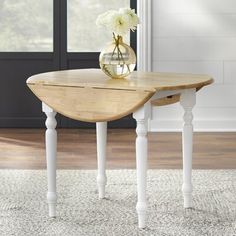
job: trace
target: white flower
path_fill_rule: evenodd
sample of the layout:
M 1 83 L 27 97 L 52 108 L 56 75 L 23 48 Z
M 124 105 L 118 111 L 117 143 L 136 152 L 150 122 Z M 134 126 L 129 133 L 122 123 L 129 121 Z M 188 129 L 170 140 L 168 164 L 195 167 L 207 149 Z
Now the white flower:
M 129 19 L 130 28 L 133 32 L 134 31 L 139 23 L 139 19 L 137 15 L 136 14 L 134 9 L 126 8 L 122 8 L 118 11 L 122 14 L 127 15 Z
M 112 32 L 113 32 L 118 35 L 124 35 L 128 33 L 130 29 L 130 25 L 129 18 L 128 19 L 127 15 L 121 14 L 118 12 L 114 12 L 109 15 L 109 19 L 108 28 L 112 30 Z
M 114 33 L 122 36 L 128 33 L 130 29 L 131 30 L 134 31 L 139 23 L 139 19 L 137 15 L 135 14 L 135 10 L 133 10 L 129 8 L 122 8 L 118 11 L 111 10 L 102 14 L 97 17 L 96 24 L 99 26 L 104 26 L 108 29 L 112 31 Z

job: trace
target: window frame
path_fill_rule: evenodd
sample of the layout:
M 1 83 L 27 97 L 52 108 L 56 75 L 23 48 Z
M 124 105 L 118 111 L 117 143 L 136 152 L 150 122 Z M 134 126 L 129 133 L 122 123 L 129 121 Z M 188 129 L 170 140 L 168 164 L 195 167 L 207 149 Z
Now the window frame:
M 26 79 L 30 76 L 34 74 L 50 71 L 62 70 L 80 68 L 99 68 L 99 52 L 67 52 L 67 0 L 53 0 L 53 52 L 0 52 L 0 66 L 2 66 L 1 76 L 2 98 L 0 103 L 2 115 L 0 127 L 4 128 L 11 127 L 26 127 L 35 128 L 44 127 L 45 118 L 41 112 L 41 102 L 34 96 L 30 92 L 25 83 Z M 58 127 L 71 128 L 79 127 L 80 128 L 94 128 L 94 124 L 90 123 L 74 121 L 59 114 L 57 115 Z M 109 122 L 109 127 L 116 128 L 126 128 L 135 127 L 135 122 L 130 115 L 120 120 Z M 131 34 L 130 40 L 132 48 L 137 51 L 137 36 L 136 32 Z M 131 8 L 137 9 L 137 0 L 131 0 Z M 5 64 L 10 65 L 12 69 L 4 68 Z M 8 93 L 12 93 L 11 102 L 9 99 Z M 11 90 L 7 91 L 11 82 Z M 24 104 L 28 104 L 26 110 Z M 32 65 L 28 67 L 29 63 Z
M 80 60 L 84 61 L 95 60 L 99 57 L 99 52 L 67 52 L 67 0 L 53 0 L 53 52 L 10 52 L 0 51 L 0 60 L 5 60 L 30 59 L 36 60 L 39 59 L 43 59 L 48 60 L 53 59 L 54 63 L 54 69 L 62 70 L 67 69 L 68 65 L 67 60 Z M 133 49 L 136 53 L 137 49 L 137 35 L 136 31 L 131 33 L 130 38 L 130 44 Z M 130 7 L 137 10 L 137 0 L 130 0 Z

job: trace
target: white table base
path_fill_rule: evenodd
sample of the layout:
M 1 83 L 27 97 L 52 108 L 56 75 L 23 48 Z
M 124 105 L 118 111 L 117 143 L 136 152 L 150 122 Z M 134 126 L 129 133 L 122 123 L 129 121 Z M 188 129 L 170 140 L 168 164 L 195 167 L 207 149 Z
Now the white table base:
M 184 109 L 184 124 L 182 137 L 183 153 L 183 184 L 182 188 L 184 200 L 184 207 L 187 208 L 192 207 L 192 183 L 191 179 L 192 173 L 192 147 L 193 127 L 192 123 L 193 117 L 192 110 L 195 104 L 196 96 L 196 89 L 186 89 L 188 90 L 174 91 L 160 91 L 152 97 L 155 99 L 179 93 L 181 93 L 180 103 Z M 136 157 L 137 179 L 137 183 L 138 201 L 136 207 L 138 216 L 139 228 L 145 228 L 146 224 L 147 209 L 146 192 L 147 160 L 148 147 L 147 134 L 147 122 L 151 112 L 151 106 L 149 101 L 141 108 L 134 113 L 133 116 L 137 123 L 136 134 L 137 132 L 136 145 Z M 47 115 L 46 124 L 47 129 L 46 132 L 46 152 L 47 164 L 48 186 L 47 199 L 49 206 L 49 217 L 56 217 L 56 203 L 57 199 L 56 188 L 56 161 L 57 139 L 55 112 L 50 107 L 43 103 L 43 111 Z M 106 154 L 107 132 L 107 122 L 96 122 L 97 136 L 97 154 L 98 170 L 97 181 L 99 196 L 99 198 L 105 198 L 105 186 L 107 181 L 106 174 Z
M 107 182 L 106 172 L 106 154 L 107 134 L 107 122 L 98 122 L 96 123 L 97 147 L 97 162 L 98 170 L 97 181 L 99 197 L 101 199 L 105 197 L 105 186 Z
M 45 104 L 43 102 L 42 108 L 45 113 L 47 117 L 45 124 L 46 124 L 47 129 L 45 134 L 46 148 L 47 171 L 48 185 L 47 199 L 49 206 L 49 216 L 51 217 L 55 217 L 56 215 L 56 203 L 57 199 L 56 188 L 56 166 L 57 146 L 57 133 L 55 128 L 56 128 L 57 123 L 55 118 L 56 112 L 55 112 L 49 107 Z

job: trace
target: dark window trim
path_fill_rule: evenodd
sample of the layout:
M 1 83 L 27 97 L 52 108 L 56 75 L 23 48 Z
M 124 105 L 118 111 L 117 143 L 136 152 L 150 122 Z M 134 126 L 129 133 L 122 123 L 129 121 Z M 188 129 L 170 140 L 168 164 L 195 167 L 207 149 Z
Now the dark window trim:
M 131 46 L 136 53 L 137 53 L 137 29 L 135 32 L 131 32 Z M 130 5 L 131 9 L 135 9 L 137 13 L 137 0 L 130 0 Z
M 36 60 L 40 60 L 44 59 L 48 60 L 52 60 L 54 56 L 54 53 L 52 52 L 0 52 L 0 60 L 30 60 L 28 59 Z

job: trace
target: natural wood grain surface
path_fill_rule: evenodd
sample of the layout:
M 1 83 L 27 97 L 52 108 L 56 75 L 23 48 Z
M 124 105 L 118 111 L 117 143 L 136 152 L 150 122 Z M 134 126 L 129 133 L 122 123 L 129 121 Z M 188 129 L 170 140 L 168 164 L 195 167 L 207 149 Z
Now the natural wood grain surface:
M 168 105 L 179 102 L 180 100 L 180 98 L 181 94 L 177 94 L 169 96 L 163 98 L 155 99 L 151 101 L 152 106 L 163 106 Z M 195 91 L 199 91 L 202 87 L 199 87 L 195 89 L 197 90 Z
M 180 94 L 175 94 L 177 95 L 173 95 L 158 99 L 156 99 L 152 101 L 151 102 L 152 105 L 155 106 L 162 106 L 171 104 L 176 103 L 180 101 Z
M 44 133 L 44 129 L 0 129 L 0 168 L 27 169 L 41 169 L 46 167 L 45 154 Z M 203 169 L 236 169 L 236 133 L 194 133 L 193 167 Z M 95 130 L 77 129 L 58 129 L 58 168 L 65 169 L 97 169 L 96 158 L 96 141 Z M 148 137 L 149 141 L 149 168 L 167 169 L 172 168 L 182 168 L 181 145 L 181 133 L 149 133 Z M 107 163 L 109 169 L 135 168 L 135 130 L 131 129 L 123 130 L 113 129 L 108 131 L 108 143 L 107 150 L 108 154 Z
M 153 92 L 161 90 L 171 90 L 193 88 L 198 88 L 212 83 L 213 79 L 207 75 L 182 74 L 172 73 L 136 72 L 130 73 L 132 74 L 125 79 L 111 79 L 104 74 L 100 69 L 81 69 L 77 70 L 69 70 L 53 72 L 44 73 L 32 76 L 27 80 L 27 84 L 36 84 L 57 86 L 80 87 L 104 88 L 111 89 L 131 90 L 135 90 L 148 91 Z
M 45 73 L 33 76 L 27 80 L 28 86 L 38 98 L 56 111 L 70 118 L 82 121 L 92 122 L 116 120 L 134 112 L 144 104 L 159 90 L 171 90 L 191 88 L 200 88 L 213 82 L 210 76 L 204 75 L 177 74 L 163 73 L 154 73 L 134 72 L 126 79 L 109 79 L 100 69 L 84 69 L 80 70 L 69 70 Z M 178 99 L 167 100 L 163 101 L 168 104 L 178 101 Z
M 38 98 L 56 111 L 65 116 L 73 119 L 88 122 L 110 121 L 118 119 L 130 114 L 135 110 L 136 110 L 146 102 L 147 102 L 153 93 L 145 91 L 114 90 L 74 87 L 48 86 L 37 85 L 33 85 L 29 84 L 29 86 Z

